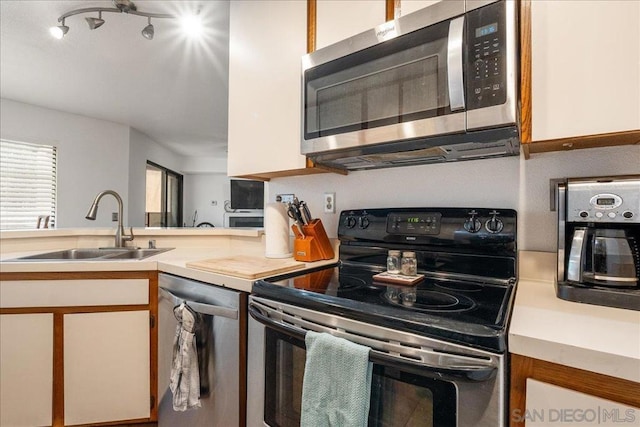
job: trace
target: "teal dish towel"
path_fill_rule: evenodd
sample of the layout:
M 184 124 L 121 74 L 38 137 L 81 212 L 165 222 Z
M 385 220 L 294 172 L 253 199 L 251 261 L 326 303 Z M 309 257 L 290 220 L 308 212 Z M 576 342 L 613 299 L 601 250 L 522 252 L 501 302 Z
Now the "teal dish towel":
M 367 425 L 370 402 L 372 370 L 372 364 L 369 360 L 369 348 L 329 334 L 308 331 L 305 338 L 306 350 L 306 359 L 302 391 L 301 427 L 362 427 Z

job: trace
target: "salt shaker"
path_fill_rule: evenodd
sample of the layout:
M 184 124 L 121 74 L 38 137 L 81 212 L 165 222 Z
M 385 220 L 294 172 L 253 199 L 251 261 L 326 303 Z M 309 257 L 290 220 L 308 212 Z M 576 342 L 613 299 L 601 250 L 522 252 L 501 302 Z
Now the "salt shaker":
M 400 273 L 401 269 L 401 251 L 397 250 L 389 250 L 387 260 L 387 272 L 391 273 L 396 274 Z
M 417 276 L 417 261 L 415 252 L 406 251 L 402 253 L 401 270 L 403 275 L 412 276 Z

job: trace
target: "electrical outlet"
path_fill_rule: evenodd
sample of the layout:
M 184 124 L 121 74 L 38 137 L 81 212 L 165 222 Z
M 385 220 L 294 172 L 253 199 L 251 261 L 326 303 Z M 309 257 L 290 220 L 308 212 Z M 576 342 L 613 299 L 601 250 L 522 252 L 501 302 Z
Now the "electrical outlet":
M 323 204 L 325 213 L 334 213 L 336 212 L 335 203 L 335 193 L 324 193 L 324 199 Z
M 111 214 L 112 220 L 113 222 L 117 222 L 118 220 L 118 213 L 116 212 L 112 212 L 112 216 Z
M 211 202 L 211 206 L 217 206 L 218 203 L 217 200 L 212 200 Z

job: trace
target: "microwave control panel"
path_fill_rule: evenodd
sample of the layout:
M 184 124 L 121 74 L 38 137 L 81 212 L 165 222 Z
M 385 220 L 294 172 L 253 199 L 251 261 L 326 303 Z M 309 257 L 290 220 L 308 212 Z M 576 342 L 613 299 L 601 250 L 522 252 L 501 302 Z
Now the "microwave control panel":
M 466 22 L 466 38 L 468 49 L 466 53 L 467 75 L 467 109 L 471 110 L 490 106 L 503 104 L 506 100 L 506 39 L 507 35 L 504 2 L 498 2 L 467 13 Z

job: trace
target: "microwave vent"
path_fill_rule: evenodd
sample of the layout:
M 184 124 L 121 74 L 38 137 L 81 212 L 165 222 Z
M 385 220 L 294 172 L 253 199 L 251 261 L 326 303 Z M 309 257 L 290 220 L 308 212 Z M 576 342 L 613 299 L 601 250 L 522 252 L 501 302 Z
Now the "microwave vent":
M 430 138 L 398 141 L 371 146 L 320 153 L 309 156 L 315 163 L 345 170 L 361 170 L 418 165 L 507 156 L 518 156 L 520 149 L 519 133 L 516 126 L 505 127 Z

